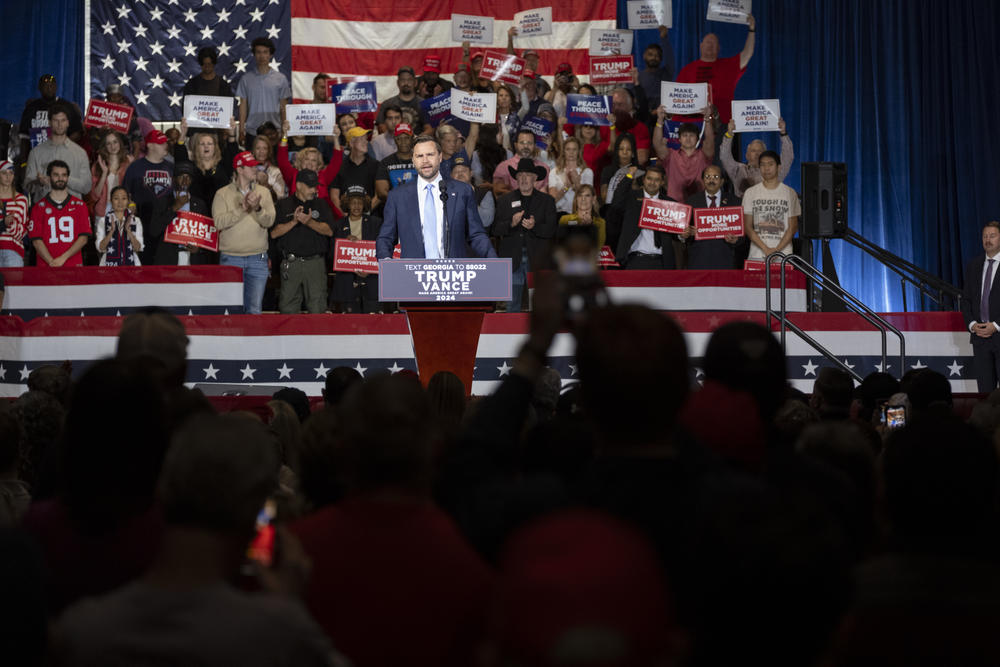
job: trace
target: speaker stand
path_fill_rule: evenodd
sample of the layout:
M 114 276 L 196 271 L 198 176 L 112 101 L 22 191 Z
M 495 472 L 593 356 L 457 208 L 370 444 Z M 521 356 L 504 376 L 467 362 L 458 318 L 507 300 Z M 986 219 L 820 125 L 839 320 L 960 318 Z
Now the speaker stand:
M 835 265 L 830 248 L 830 238 L 821 238 L 822 252 L 822 271 L 827 280 L 836 285 L 841 286 L 839 280 Z M 843 301 L 829 290 L 822 290 L 821 307 L 822 312 L 846 312 L 847 308 Z

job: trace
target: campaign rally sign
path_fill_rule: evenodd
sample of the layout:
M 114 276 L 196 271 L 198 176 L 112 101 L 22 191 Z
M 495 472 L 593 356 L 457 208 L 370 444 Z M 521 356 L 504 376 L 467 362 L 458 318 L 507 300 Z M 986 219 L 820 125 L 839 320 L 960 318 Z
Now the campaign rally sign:
M 333 271 L 346 272 L 353 272 L 360 271 L 377 274 L 379 270 L 376 254 L 376 241 L 350 241 L 346 239 L 336 239 L 335 244 L 333 266 Z
M 631 54 L 633 41 L 633 34 L 631 30 L 600 29 L 590 29 L 590 38 L 589 55 L 593 56 L 612 55 Z
M 91 99 L 88 104 L 83 124 L 84 126 L 101 128 L 108 127 L 120 133 L 127 133 L 129 128 L 134 111 L 133 107 L 113 103 L 101 100 Z
M 510 301 L 511 289 L 511 260 L 506 258 L 459 259 L 444 258 L 440 259 L 384 259 L 380 261 L 379 301 L 456 301 Z
M 480 76 L 487 79 L 515 85 L 519 84 L 524 70 L 524 60 L 516 55 L 503 53 L 498 51 L 487 50 L 484 55 Z
M 598 261 L 599 267 L 618 267 L 619 265 L 610 246 L 605 245 L 600 249 Z
M 451 94 L 449 90 L 438 95 L 420 102 L 420 107 L 428 122 L 432 127 L 436 128 L 446 119 L 451 115 Z
M 545 7 L 514 13 L 513 23 L 518 29 L 518 37 L 552 35 L 552 7 Z
M 742 24 L 746 24 L 751 13 L 751 0 L 709 0 L 706 18 L 706 20 Z
M 164 242 L 177 244 L 190 245 L 213 251 L 218 251 L 218 234 L 213 219 L 207 216 L 195 213 L 180 211 L 169 224 L 164 234 Z
M 520 124 L 519 129 L 528 129 L 535 135 L 536 141 L 536 146 L 541 149 L 548 149 L 548 143 L 547 139 L 552 133 L 554 129 L 554 123 L 546 119 L 537 116 L 533 116 L 524 120 Z
M 663 133 L 669 149 L 680 149 L 679 129 L 682 124 L 691 124 L 697 126 L 699 133 L 699 144 L 704 133 L 704 121 L 701 119 L 693 120 L 678 120 L 664 119 Z
M 451 33 L 452 41 L 457 43 L 468 42 L 475 44 L 482 44 L 491 45 L 493 41 L 494 19 L 489 17 L 459 14 L 451 14 Z
M 328 83 L 328 98 L 335 102 L 341 113 L 357 113 L 377 111 L 378 107 L 375 82 L 368 81 L 362 82 L 336 83 Z
M 451 106 L 451 114 L 457 118 L 471 122 L 492 123 L 496 121 L 496 93 L 474 93 L 462 91 L 453 87 L 450 92 Z
M 628 28 L 632 30 L 655 28 L 661 25 L 672 27 L 672 15 L 671 0 L 627 0 Z
M 694 210 L 693 215 L 695 230 L 695 240 L 701 240 L 718 239 L 723 238 L 727 235 L 744 236 L 743 210 L 741 206 L 733 206 L 731 207 L 699 208 Z
M 590 82 L 594 85 L 601 85 L 623 83 L 632 83 L 631 71 L 634 66 L 633 55 L 590 56 Z
M 288 136 L 332 136 L 336 120 L 336 113 L 335 104 L 325 103 L 327 104 L 290 104 L 286 106 L 286 117 L 290 126 Z
M 778 99 L 766 99 L 764 100 L 740 101 L 733 100 L 731 108 L 736 132 L 751 131 L 779 131 L 778 123 L 780 116 L 780 103 Z
M 690 218 L 692 207 L 679 202 L 659 200 L 644 198 L 638 224 L 640 228 L 672 233 L 682 233 L 687 229 Z
M 230 121 L 233 117 L 233 97 L 188 95 L 184 99 L 184 117 L 189 128 L 207 128 L 230 129 Z
M 612 102 L 610 96 L 597 96 L 574 94 L 568 94 L 567 99 L 566 119 L 570 123 L 576 125 L 610 126 L 612 122 L 608 117 L 611 113 Z
M 672 114 L 697 114 L 709 105 L 708 83 L 682 83 L 661 81 L 661 103 L 665 108 L 666 112 Z

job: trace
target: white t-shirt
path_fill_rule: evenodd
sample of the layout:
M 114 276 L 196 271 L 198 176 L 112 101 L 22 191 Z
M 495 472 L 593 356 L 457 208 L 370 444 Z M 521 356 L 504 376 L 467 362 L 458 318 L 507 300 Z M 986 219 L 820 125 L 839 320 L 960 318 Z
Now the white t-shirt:
M 744 215 L 753 215 L 753 228 L 764 243 L 771 247 L 777 246 L 788 227 L 789 218 L 801 216 L 801 209 L 797 193 L 785 184 L 779 184 L 775 189 L 768 189 L 762 182 L 747 189 L 743 197 Z M 751 244 L 748 259 L 761 259 L 765 257 L 763 250 L 755 244 Z M 790 243 L 778 250 L 784 254 L 792 254 L 792 244 Z

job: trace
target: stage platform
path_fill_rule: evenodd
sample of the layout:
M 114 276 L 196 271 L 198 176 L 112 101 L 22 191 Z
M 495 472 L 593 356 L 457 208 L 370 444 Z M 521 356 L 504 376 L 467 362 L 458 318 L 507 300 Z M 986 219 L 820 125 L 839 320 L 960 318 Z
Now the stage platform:
M 337 366 L 351 366 L 366 375 L 384 368 L 392 372 L 417 369 L 406 319 L 404 315 L 197 315 L 181 317 L 190 338 L 188 383 L 275 387 L 292 386 L 318 397 L 326 372 Z M 25 391 L 29 372 L 40 365 L 71 361 L 76 375 L 94 360 L 115 354 L 115 338 L 123 318 L 114 316 L 40 317 L 26 321 L 16 316 L 0 317 L 0 396 L 15 396 Z M 888 371 L 897 376 L 912 368 L 930 367 L 948 377 L 956 393 L 976 392 L 969 336 L 958 313 L 891 313 L 884 316 L 906 335 L 906 367 L 900 368 L 896 337 L 888 337 Z M 794 313 L 791 318 L 863 376 L 879 368 L 881 336 L 859 317 L 851 314 Z M 508 372 L 529 325 L 527 314 L 487 314 L 482 325 L 472 392 L 479 395 L 489 393 Z M 684 330 L 691 362 L 697 370 L 712 331 L 723 323 L 738 319 L 764 323 L 763 313 L 750 311 L 670 312 Z M 787 349 L 789 378 L 797 388 L 809 392 L 818 369 L 829 362 L 789 332 Z M 550 363 L 568 383 L 577 380 L 572 333 L 559 333 L 551 349 Z

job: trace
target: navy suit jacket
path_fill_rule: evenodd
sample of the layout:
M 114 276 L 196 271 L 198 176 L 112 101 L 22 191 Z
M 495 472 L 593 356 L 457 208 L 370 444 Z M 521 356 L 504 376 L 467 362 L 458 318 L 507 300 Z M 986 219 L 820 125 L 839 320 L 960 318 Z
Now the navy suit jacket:
M 964 321 L 967 328 L 973 322 L 981 322 L 980 304 L 981 302 L 984 264 L 986 260 L 986 253 L 981 253 L 966 265 L 964 274 L 963 295 L 961 306 Z M 1000 323 L 1000 283 L 995 273 L 1000 270 L 1000 265 L 994 264 L 994 277 L 989 296 L 989 320 Z M 973 344 L 984 340 L 972 333 L 970 337 Z
M 384 209 L 383 223 L 376 241 L 377 259 L 392 258 L 394 246 L 398 238 L 401 248 L 401 258 L 426 258 L 420 218 L 417 185 L 422 181 L 418 178 L 399 186 L 389 192 Z M 478 257 L 497 257 L 480 219 L 475 194 L 471 186 L 456 180 L 446 178 L 441 181 L 446 185 L 448 200 L 446 206 L 450 243 L 446 243 L 448 256 L 453 258 Z

